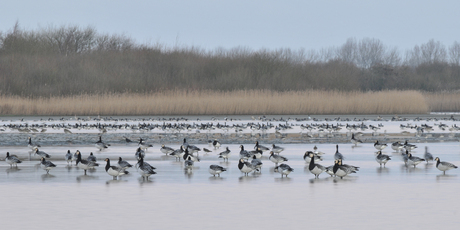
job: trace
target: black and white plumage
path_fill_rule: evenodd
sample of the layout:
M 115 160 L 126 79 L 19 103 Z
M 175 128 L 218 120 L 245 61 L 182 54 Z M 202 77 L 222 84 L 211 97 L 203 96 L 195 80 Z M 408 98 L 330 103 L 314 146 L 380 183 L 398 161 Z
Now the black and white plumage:
M 336 145 L 336 151 L 334 155 L 334 159 L 336 160 L 340 160 L 338 159 L 342 160 L 344 159 L 343 155 L 339 152 L 339 147 L 340 146 Z
M 241 159 L 248 160 L 250 157 L 251 159 L 251 154 L 247 151 L 245 150 L 243 145 L 240 145 L 240 151 L 239 156 Z
M 138 163 L 137 163 L 139 171 L 138 169 L 138 171 L 141 176 L 142 176 L 143 180 L 148 180 L 151 175 L 155 174 L 157 173 L 153 170 L 156 169 L 149 164 L 145 162 L 144 163 L 143 157 L 141 157 L 138 159 Z
M 413 156 L 410 152 L 406 152 L 407 156 L 407 164 L 408 166 L 412 166 L 413 165 L 415 169 L 416 165 L 417 165 L 422 162 L 426 160 L 419 157 Z
M 174 149 L 170 147 L 166 146 L 163 144 L 162 143 L 160 150 L 161 152 L 167 155 L 172 154 L 170 153 L 174 152 Z
M 334 165 L 330 165 L 332 166 L 325 167 L 325 172 L 331 176 L 331 177 L 335 175 L 333 171 Z
M 378 151 L 376 156 L 375 159 L 380 165 L 381 168 L 382 164 L 383 164 L 385 168 L 385 166 L 388 161 L 391 160 L 390 156 L 384 154 L 383 155 L 381 151 Z
M 343 179 L 343 177 L 347 176 L 349 171 L 347 168 L 342 165 L 342 161 L 341 159 L 337 159 L 336 161 L 335 159 L 335 165 L 334 163 L 333 171 L 334 175 Z
M 215 149 L 219 149 L 221 145 L 221 143 L 217 140 L 215 139 L 212 143 L 212 144 L 214 148 Z
M 28 137 L 28 148 L 31 148 L 29 149 L 34 150 L 36 148 L 42 147 L 38 144 L 32 143 L 31 137 Z
M 34 149 L 34 154 L 35 154 L 41 157 L 46 158 L 50 158 L 50 155 L 43 151 L 41 151 L 37 148 Z
M 272 144 L 272 150 L 270 150 L 277 154 L 282 153 L 280 152 L 284 151 L 284 148 L 279 146 L 277 146 L 274 144 Z
M 184 156 L 185 152 L 182 145 L 181 147 L 180 145 L 180 148 L 176 150 L 175 150 L 171 153 L 169 155 L 176 157 L 176 161 L 179 160 L 180 162 L 180 159 Z
M 184 150 L 188 148 L 189 145 L 185 137 L 183 140 L 183 142 L 182 146 Z
M 381 143 L 377 140 L 376 140 L 374 144 L 374 148 L 380 151 L 381 150 L 385 149 L 387 146 L 387 144 Z
M 141 149 L 143 148 L 139 147 L 136 149 L 135 155 L 134 153 L 136 159 L 139 160 L 141 158 L 145 158 L 145 151 Z
M 425 148 L 424 158 L 427 163 L 427 165 L 429 161 L 433 161 L 433 156 L 429 151 L 428 153 L 428 148 L 426 145 Z
M 254 155 L 252 161 L 251 159 L 251 163 L 254 169 L 254 171 L 261 172 L 261 168 L 263 165 L 262 161 L 259 159 Z
M 184 160 L 184 165 L 185 169 L 189 171 L 190 170 L 193 168 L 194 162 L 192 159 L 192 155 L 187 155 L 185 159 Z
M 359 144 L 364 143 L 360 140 L 355 138 L 354 133 L 352 133 L 351 141 L 352 145 L 353 143 L 355 147 L 356 146 Z
M 67 161 L 68 165 L 69 163 L 72 164 L 73 158 L 73 156 L 71 152 L 70 151 L 69 149 L 65 156 L 65 160 Z
M 154 146 L 151 144 L 146 143 L 141 137 L 138 144 L 138 145 L 141 149 L 147 151 L 148 147 L 149 148 Z
M 254 147 L 254 149 L 256 149 L 260 148 L 261 151 L 266 152 L 264 151 L 268 151 L 270 150 L 269 148 L 262 145 L 261 146 L 257 140 Z
M 201 149 L 194 145 L 188 145 L 187 150 L 192 154 L 196 152 L 197 152 L 201 151 Z
M 116 166 L 111 166 L 110 164 L 110 160 L 111 159 L 107 158 L 104 160 L 107 162 L 105 168 L 106 172 L 115 179 L 116 179 L 120 176 L 127 174 L 129 174 L 129 172 L 120 167 Z
M 397 142 L 393 142 L 391 146 L 392 149 L 399 152 L 400 150 L 404 148 L 404 145 L 399 142 L 401 141 L 395 141 Z
M 271 150 L 269 158 L 277 167 L 278 163 L 281 163 L 287 161 L 289 160 L 285 157 L 280 155 L 273 154 L 275 153 L 272 151 Z
M 341 165 L 347 169 L 347 173 L 349 174 L 358 172 L 359 171 L 359 167 L 351 165 L 345 164 L 343 164 L 343 160 L 340 160 L 340 165 Z
M 95 143 L 96 148 L 100 149 L 98 150 L 101 151 L 108 148 L 108 146 L 111 146 L 107 144 L 105 144 L 102 140 L 102 136 L 99 136 L 99 140 Z
M 77 157 L 76 164 L 79 168 L 84 170 L 84 175 L 86 175 L 87 170 L 99 166 L 99 164 L 95 162 L 90 161 L 83 159 L 82 160 L 81 153 L 78 149 L 76 152 L 77 153 Z
M 194 154 L 189 153 L 189 152 L 188 148 L 186 148 L 183 157 L 184 161 L 185 160 L 190 157 L 191 160 L 195 162 L 199 162 L 200 160 L 199 156 L 198 155 L 196 156 L 192 155 Z
M 313 153 L 317 156 L 321 156 L 325 154 L 324 152 L 318 150 L 318 147 L 315 145 L 313 149 Z
M 119 157 L 118 164 L 118 166 L 124 169 L 128 169 L 128 168 L 132 167 L 132 165 L 126 161 L 122 160 L 122 157 Z
M 444 176 L 447 170 L 458 168 L 457 166 L 453 164 L 448 162 L 444 162 L 440 161 L 440 158 L 438 157 L 435 158 L 436 164 L 436 168 L 443 172 Z
M 209 170 L 208 170 L 210 174 L 212 174 L 214 176 L 217 174 L 220 178 L 220 173 L 225 172 L 227 169 L 221 166 L 217 165 L 210 165 Z
M 274 170 L 276 172 L 280 173 L 282 178 L 285 174 L 286 178 L 290 173 L 294 171 L 295 170 L 288 165 L 286 164 L 280 164 L 280 165 L 275 167 Z
M 231 152 L 227 146 L 226 149 L 226 150 L 220 153 L 219 154 L 219 158 L 223 158 L 225 163 L 226 159 L 228 163 L 228 159 L 229 157 Z
M 246 177 L 250 172 L 252 172 L 254 169 L 251 163 L 248 162 L 243 159 L 240 159 L 238 165 L 239 170 L 245 174 Z
M 97 158 L 94 156 L 92 152 L 89 153 L 91 154 L 87 157 L 87 161 L 93 162 L 97 162 Z
M 414 149 L 418 147 L 417 146 L 413 144 L 408 143 L 407 139 L 404 144 L 404 148 L 409 152 Z
M 311 151 L 306 151 L 304 154 L 303 159 L 304 159 L 306 163 L 310 163 L 312 158 L 310 157 L 310 153 L 314 155 L 313 156 L 315 159 L 315 161 L 321 161 L 323 160 L 321 156 L 318 156 Z
M 313 152 L 308 151 L 309 153 L 309 158 L 311 159 L 309 165 L 309 171 L 316 176 L 315 177 L 315 178 L 319 178 L 319 176 L 322 172 L 326 171 L 326 168 L 324 166 L 315 163 L 315 157 L 313 153 Z
M 41 158 L 40 167 L 47 172 L 47 175 L 51 169 L 56 167 L 56 165 L 50 161 L 48 161 L 43 157 Z
M 7 151 L 5 160 L 9 165 L 10 163 L 10 167 L 16 166 L 17 168 L 17 164 L 22 163 L 22 162 L 17 155 L 10 155 L 9 151 L 8 153 Z

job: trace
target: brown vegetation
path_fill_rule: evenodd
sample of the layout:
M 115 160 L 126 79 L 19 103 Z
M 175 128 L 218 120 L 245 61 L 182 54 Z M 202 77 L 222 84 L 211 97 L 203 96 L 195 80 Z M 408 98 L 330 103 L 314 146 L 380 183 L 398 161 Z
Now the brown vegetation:
M 296 91 L 280 92 L 257 90 L 241 90 L 229 92 L 201 91 L 168 91 L 146 95 L 132 94 L 90 95 L 28 99 L 20 97 L 0 96 L 0 114 L 5 115 L 126 115 L 244 115 L 248 114 L 259 115 L 267 114 L 272 115 L 282 114 L 291 115 L 326 114 L 399 114 L 410 113 L 417 114 L 430 112 L 422 94 L 415 91 L 387 91 L 371 92 L 305 91 Z

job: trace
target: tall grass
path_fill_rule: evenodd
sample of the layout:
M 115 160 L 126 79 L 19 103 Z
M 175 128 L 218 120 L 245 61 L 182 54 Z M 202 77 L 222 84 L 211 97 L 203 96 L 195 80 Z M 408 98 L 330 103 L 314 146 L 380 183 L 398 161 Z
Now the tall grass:
M 177 90 L 146 94 L 120 94 L 86 95 L 63 97 L 37 98 L 26 98 L 14 96 L 0 96 L 0 115 L 7 115 L 131 115 L 227 115 L 268 114 L 272 115 L 349 114 L 416 114 L 429 112 L 429 107 L 424 97 L 420 92 L 412 91 L 349 92 L 331 91 L 296 91 L 280 92 L 264 90 L 240 90 L 227 92 L 207 91 L 182 91 Z
M 460 111 L 460 92 L 439 92 L 435 93 L 424 93 L 424 95 L 431 111 L 442 112 L 456 112 Z

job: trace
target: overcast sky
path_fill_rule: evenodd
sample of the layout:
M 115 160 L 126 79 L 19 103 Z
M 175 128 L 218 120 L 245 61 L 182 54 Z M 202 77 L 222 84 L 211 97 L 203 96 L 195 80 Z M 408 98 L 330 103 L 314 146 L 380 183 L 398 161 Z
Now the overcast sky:
M 318 49 L 342 45 L 349 38 L 378 38 L 386 45 L 392 47 L 396 46 L 401 50 L 409 49 L 433 39 L 449 47 L 455 41 L 460 41 L 460 1 L 456 0 L 443 1 L 421 0 L 390 0 L 380 1 L 360 0 L 348 1 L 344 0 L 280 1 L 262 0 L 258 1 L 244 0 L 221 1 L 215 0 L 166 0 L 162 1 L 120 0 L 15 0 L 13 1 L 2 1 L 0 8 L 0 31 L 7 32 L 18 20 L 22 29 L 33 30 L 50 26 L 75 25 L 83 27 L 92 26 L 100 33 L 123 34 L 132 38 L 138 43 L 159 42 L 170 46 L 177 44 L 184 46 L 196 46 L 207 49 L 213 49 L 217 47 L 231 48 L 239 46 L 255 49 L 264 48 Z

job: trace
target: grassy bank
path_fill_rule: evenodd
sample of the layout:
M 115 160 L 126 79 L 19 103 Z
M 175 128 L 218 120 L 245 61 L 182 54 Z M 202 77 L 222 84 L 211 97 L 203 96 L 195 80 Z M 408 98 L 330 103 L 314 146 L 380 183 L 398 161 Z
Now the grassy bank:
M 330 114 L 421 114 L 430 112 L 429 101 L 435 101 L 436 97 L 429 95 L 430 100 L 426 100 L 425 96 L 421 93 L 416 91 L 395 91 L 361 92 L 315 91 L 301 91 L 279 92 L 256 90 L 243 90 L 228 92 L 204 91 L 169 91 L 145 95 L 133 94 L 79 95 L 81 96 L 43 98 L 33 99 L 10 96 L 0 96 L 0 115 L 58 115 L 62 116 L 71 115 L 193 115 L 245 115 L 249 114 L 260 115 L 267 114 L 276 115 L 280 114 L 299 115 Z M 456 100 L 453 96 L 452 102 Z

